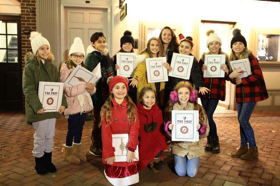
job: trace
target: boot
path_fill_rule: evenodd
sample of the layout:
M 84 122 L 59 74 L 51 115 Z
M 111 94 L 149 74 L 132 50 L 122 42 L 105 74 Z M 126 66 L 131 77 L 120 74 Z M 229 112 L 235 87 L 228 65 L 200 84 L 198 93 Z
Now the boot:
M 205 150 L 208 151 L 212 151 L 213 141 L 212 143 L 212 138 L 209 134 L 207 137 L 207 143 L 205 147 Z
M 79 159 L 80 159 L 81 162 L 87 162 L 87 159 L 85 155 L 81 152 L 82 148 L 82 147 L 81 143 L 74 143 L 73 152 L 74 150 L 74 155 Z
M 167 163 L 165 161 L 161 161 L 160 158 L 155 158 L 154 161 L 154 166 L 153 166 L 155 170 L 156 168 L 157 172 L 161 170 L 163 170 L 167 167 Z
M 235 158 L 239 158 L 243 155 L 248 151 L 248 147 L 246 146 L 241 146 L 237 151 L 231 154 L 231 157 Z
M 89 153 L 95 156 L 102 156 L 102 150 L 98 147 L 100 146 L 97 141 L 92 138 L 92 142 L 90 148 Z
M 45 165 L 45 161 L 44 156 L 40 158 L 36 158 L 35 156 L 35 169 L 37 173 L 43 175 L 41 174 L 46 174 L 48 172 Z
M 258 158 L 258 148 L 257 147 L 255 148 L 249 148 L 249 149 L 243 156 L 242 154 L 240 158 L 244 160 L 251 160 L 255 158 Z
M 69 146 L 64 145 L 63 149 L 64 153 L 63 155 L 63 159 L 69 162 L 70 163 L 76 164 L 80 164 L 80 160 L 74 155 L 74 150 L 73 146 L 71 147 L 67 147 Z
M 152 172 L 157 173 L 158 171 L 158 170 L 154 168 L 154 164 L 155 160 L 153 159 L 148 165 L 148 167 Z
M 49 153 L 45 152 L 44 154 L 46 167 L 47 171 L 53 173 L 51 172 L 56 172 L 57 170 L 53 163 L 52 162 L 52 152 Z
M 213 144 L 212 149 L 212 153 L 216 154 L 219 153 L 220 153 L 220 152 L 219 138 L 218 137 L 216 138 L 212 138 L 212 146 Z

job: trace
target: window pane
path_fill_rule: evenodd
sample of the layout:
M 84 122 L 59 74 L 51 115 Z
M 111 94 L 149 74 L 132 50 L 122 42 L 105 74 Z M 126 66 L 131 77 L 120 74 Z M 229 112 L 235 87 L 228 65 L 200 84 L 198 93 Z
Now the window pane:
M 8 34 L 17 34 L 17 23 L 9 23 L 8 21 L 7 25 L 8 29 Z
M 8 63 L 17 63 L 18 61 L 18 51 L 16 50 L 8 50 Z
M 0 48 L 0 63 L 1 63 L 5 62 L 6 64 L 6 50 L 1 50 Z
M 8 36 L 8 48 L 15 48 L 16 50 L 17 46 L 17 36 Z
M 0 20 L 0 34 L 5 34 L 6 32 L 6 27 L 5 22 Z
M 6 36 L 4 35 L 5 36 L 0 36 L 0 48 L 6 48 Z

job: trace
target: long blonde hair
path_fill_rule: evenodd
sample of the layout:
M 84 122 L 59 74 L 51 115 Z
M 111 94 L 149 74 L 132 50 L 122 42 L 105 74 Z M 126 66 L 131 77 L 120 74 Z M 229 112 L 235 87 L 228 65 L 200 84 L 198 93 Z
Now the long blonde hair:
M 205 111 L 202 106 L 197 103 L 198 102 L 193 102 L 194 106 L 194 110 L 198 110 L 199 112 L 199 121 L 206 121 L 207 119 L 207 115 Z M 175 103 L 173 103 L 169 100 L 166 108 L 164 112 L 164 122 L 171 121 L 171 113 L 173 109 L 173 107 Z M 174 90 L 178 92 L 179 89 L 184 87 L 190 90 L 191 92 L 193 89 L 193 88 L 190 82 L 186 81 L 181 81 L 179 82 L 178 82 L 174 89 Z
M 164 54 L 163 47 L 162 43 L 159 38 L 155 37 L 151 37 L 153 38 L 150 38 L 147 44 L 147 47 L 139 54 L 147 53 L 149 56 L 149 58 L 152 58 L 152 53 L 150 47 L 151 41 L 156 40 L 158 42 L 159 48 L 159 52 L 157 53 L 157 57 L 164 57 Z

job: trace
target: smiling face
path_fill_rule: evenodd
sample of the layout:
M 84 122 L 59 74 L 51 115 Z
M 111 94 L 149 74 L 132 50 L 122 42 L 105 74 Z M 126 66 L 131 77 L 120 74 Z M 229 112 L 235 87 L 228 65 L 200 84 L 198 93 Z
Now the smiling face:
M 180 43 L 179 48 L 179 53 L 181 54 L 190 55 L 192 51 L 192 48 L 190 43 L 186 41 L 184 41 Z
M 103 52 L 106 46 L 106 41 L 105 37 L 102 36 L 98 38 L 99 39 L 94 42 L 95 43 L 91 42 L 95 49 L 99 51 L 99 52 Z
M 83 62 L 84 58 L 84 55 L 81 53 L 74 53 L 70 55 L 70 60 L 71 60 L 75 63 L 73 64 L 79 65 Z
M 244 44 L 243 43 L 238 41 L 238 42 L 233 43 L 232 48 L 232 49 L 237 57 L 238 56 L 244 51 L 245 47 L 246 48 Z
M 133 47 L 131 43 L 127 42 L 122 45 L 122 49 L 126 52 L 131 52 Z
M 221 44 L 217 41 L 213 41 L 209 43 L 208 47 L 211 53 L 214 54 L 219 54 L 219 52 L 221 48 Z
M 162 32 L 161 37 L 164 44 L 169 44 L 171 42 L 172 38 L 172 34 L 170 30 L 168 29 L 164 29 Z
M 118 100 L 122 101 L 125 97 L 127 94 L 127 89 L 125 84 L 121 82 L 116 84 L 115 85 L 112 90 L 112 94 L 113 94 L 115 99 Z
M 150 47 L 149 47 L 151 52 L 153 55 L 157 55 L 159 51 L 159 44 L 157 40 L 152 40 L 150 43 Z
M 142 103 L 144 108 L 148 110 L 150 110 L 155 103 L 156 102 L 155 93 L 152 91 L 148 91 L 143 95 L 142 99 Z
M 42 45 L 38 50 L 38 54 L 40 58 L 44 60 L 48 59 L 48 58 L 50 54 L 50 47 L 47 45 Z
M 178 92 L 178 100 L 180 104 L 180 105 L 185 106 L 187 105 L 189 100 L 190 94 L 190 90 L 188 88 L 184 87 L 183 87 L 179 89 Z

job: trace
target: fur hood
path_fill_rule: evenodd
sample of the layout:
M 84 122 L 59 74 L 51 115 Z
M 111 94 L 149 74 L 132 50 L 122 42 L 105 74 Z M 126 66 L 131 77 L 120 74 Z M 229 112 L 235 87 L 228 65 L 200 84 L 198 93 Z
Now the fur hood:
M 93 53 L 91 52 L 98 51 L 91 45 L 90 44 L 87 48 L 86 53 L 87 56 L 89 53 Z M 103 52 L 102 51 L 102 55 L 106 55 L 110 52 L 107 51 L 109 50 L 105 48 Z
M 28 52 L 28 54 L 27 52 L 24 58 L 25 64 L 25 65 L 32 62 L 30 61 L 34 61 L 36 58 L 36 57 L 32 52 Z

